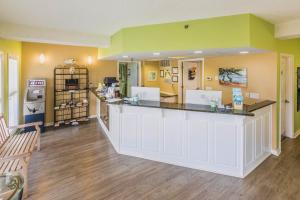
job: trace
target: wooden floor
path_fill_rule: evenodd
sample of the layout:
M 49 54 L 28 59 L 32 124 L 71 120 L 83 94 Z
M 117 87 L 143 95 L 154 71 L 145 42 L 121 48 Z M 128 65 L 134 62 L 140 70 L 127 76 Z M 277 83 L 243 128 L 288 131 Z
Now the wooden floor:
M 115 152 L 108 140 L 103 134 L 96 120 L 86 125 L 49 131 L 42 137 L 41 152 L 35 152 L 31 162 L 29 175 L 30 199 L 35 200 L 100 200 L 104 199 L 125 200 L 166 200 L 171 199 L 178 200 L 223 199 L 227 200 L 242 199 L 271 200 L 284 199 L 300 199 L 300 138 L 293 140 L 286 139 L 283 143 L 283 152 L 280 157 L 270 157 L 259 167 L 245 179 L 240 179 L 161 163 L 120 155 Z

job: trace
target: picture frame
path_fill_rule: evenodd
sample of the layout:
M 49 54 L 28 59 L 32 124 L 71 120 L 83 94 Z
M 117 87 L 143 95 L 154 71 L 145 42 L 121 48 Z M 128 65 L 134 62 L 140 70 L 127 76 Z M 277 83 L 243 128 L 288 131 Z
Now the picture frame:
M 157 81 L 157 71 L 149 71 L 148 74 L 148 81 Z
M 176 82 L 177 84 L 178 80 L 178 76 L 172 76 L 172 82 Z
M 178 67 L 172 67 L 172 74 L 178 74 Z
M 164 70 L 160 70 L 160 77 L 163 78 L 164 78 L 165 72 L 164 74 Z
M 164 76 L 165 80 L 170 80 L 170 82 L 172 78 L 171 75 L 171 70 L 169 69 L 165 69 L 164 72 Z
M 222 68 L 219 68 L 219 83 L 220 85 L 236 87 L 247 87 L 248 81 L 247 70 L 246 68 L 230 67 L 226 67 Z

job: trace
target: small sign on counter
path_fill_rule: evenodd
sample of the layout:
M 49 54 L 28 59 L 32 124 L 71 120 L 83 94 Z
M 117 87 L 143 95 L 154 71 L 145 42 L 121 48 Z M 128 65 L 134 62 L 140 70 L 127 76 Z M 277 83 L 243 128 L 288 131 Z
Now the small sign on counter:
M 232 91 L 233 104 L 233 108 L 237 110 L 243 110 L 243 105 L 244 99 L 242 93 L 241 88 L 233 88 Z

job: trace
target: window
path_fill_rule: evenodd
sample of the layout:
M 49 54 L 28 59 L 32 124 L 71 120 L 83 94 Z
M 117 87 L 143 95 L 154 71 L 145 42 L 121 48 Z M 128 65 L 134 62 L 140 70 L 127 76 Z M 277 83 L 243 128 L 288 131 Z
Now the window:
M 4 109 L 4 60 L 3 53 L 0 52 L 0 113 L 3 113 Z
M 19 76 L 18 59 L 13 57 L 9 57 L 8 62 L 8 116 L 9 126 L 14 126 L 18 125 L 19 121 Z

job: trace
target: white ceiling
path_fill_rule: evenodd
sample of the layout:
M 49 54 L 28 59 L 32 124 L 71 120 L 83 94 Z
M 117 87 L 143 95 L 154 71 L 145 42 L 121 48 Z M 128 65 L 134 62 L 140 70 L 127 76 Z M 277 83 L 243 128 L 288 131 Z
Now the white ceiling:
M 280 23 L 300 18 L 300 5 L 299 0 L 0 0 L 0 21 L 28 26 L 54 29 L 64 31 L 72 31 L 93 34 L 97 34 L 110 35 L 124 27 L 152 24 L 202 18 L 230 15 L 244 13 L 252 13 L 261 17 L 274 23 Z

